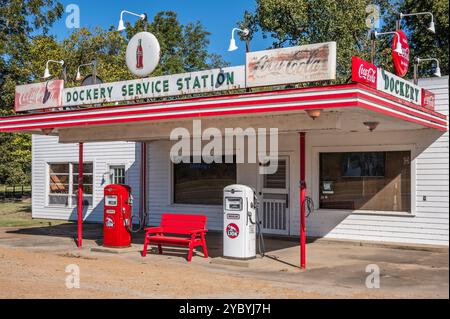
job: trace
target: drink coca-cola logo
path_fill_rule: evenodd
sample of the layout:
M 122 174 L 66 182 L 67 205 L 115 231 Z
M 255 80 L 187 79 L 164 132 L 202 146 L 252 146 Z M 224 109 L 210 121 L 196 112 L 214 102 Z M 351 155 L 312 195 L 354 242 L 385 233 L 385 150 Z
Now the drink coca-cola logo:
M 55 80 L 46 82 L 20 86 L 16 87 L 15 100 L 15 110 L 18 111 L 34 110 L 36 109 L 60 107 L 62 103 L 63 80 Z
M 376 80 L 377 71 L 376 69 L 371 67 L 365 68 L 363 64 L 361 64 L 359 68 L 358 74 L 360 78 L 368 81 L 372 83 L 376 84 Z
M 377 86 L 377 82 L 378 70 L 376 66 L 370 63 L 355 56 L 352 56 L 352 81 L 365 84 L 371 87 L 376 88 Z

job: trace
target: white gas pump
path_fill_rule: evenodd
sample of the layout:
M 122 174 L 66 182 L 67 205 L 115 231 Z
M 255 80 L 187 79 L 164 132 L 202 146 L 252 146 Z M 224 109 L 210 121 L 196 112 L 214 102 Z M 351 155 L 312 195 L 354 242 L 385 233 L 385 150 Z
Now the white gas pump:
M 224 208 L 224 221 L 223 244 L 223 256 L 228 258 L 243 259 L 250 259 L 256 257 L 256 229 L 257 225 L 255 195 L 254 191 L 249 186 L 237 185 L 230 185 L 224 188 L 223 198 Z

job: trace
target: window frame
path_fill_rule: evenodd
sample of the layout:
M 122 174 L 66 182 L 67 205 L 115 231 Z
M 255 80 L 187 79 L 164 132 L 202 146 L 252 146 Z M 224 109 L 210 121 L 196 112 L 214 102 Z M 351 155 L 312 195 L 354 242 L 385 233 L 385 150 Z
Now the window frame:
M 124 173 L 123 175 L 124 183 L 122 184 L 127 184 L 127 165 L 125 164 L 110 164 L 108 165 L 108 169 L 109 175 L 108 173 L 109 183 L 112 184 L 116 184 L 114 180 L 113 175 L 115 173 L 111 172 L 115 169 L 119 168 L 123 168 Z
M 402 145 L 367 146 L 311 146 L 311 155 L 312 165 L 311 175 L 309 179 L 311 184 L 311 193 L 314 203 L 314 209 L 318 212 L 338 212 L 350 214 L 365 215 L 384 215 L 405 216 L 414 217 L 416 214 L 416 198 L 417 194 L 416 179 L 417 163 L 416 159 L 417 151 L 417 144 L 400 144 Z M 320 153 L 370 152 L 391 152 L 393 151 L 409 151 L 411 155 L 410 171 L 411 180 L 410 191 L 411 211 L 389 211 L 367 210 L 356 210 L 334 209 L 319 208 L 320 196 Z
M 62 160 L 45 160 L 46 167 L 45 172 L 45 207 L 52 208 L 61 208 L 72 209 L 78 205 L 73 202 L 72 198 L 78 194 L 72 192 L 73 184 L 73 179 L 74 171 L 73 166 L 78 164 L 78 161 Z M 60 196 L 68 196 L 67 205 L 51 204 L 48 197 L 55 194 L 50 193 L 50 165 L 54 164 L 60 164 L 69 165 L 69 182 L 68 186 L 70 191 L 65 195 Z M 82 163 L 85 164 L 92 164 L 92 194 L 83 194 L 83 197 L 91 197 L 91 204 L 85 207 L 91 208 L 94 206 L 95 194 L 95 160 L 87 160 Z

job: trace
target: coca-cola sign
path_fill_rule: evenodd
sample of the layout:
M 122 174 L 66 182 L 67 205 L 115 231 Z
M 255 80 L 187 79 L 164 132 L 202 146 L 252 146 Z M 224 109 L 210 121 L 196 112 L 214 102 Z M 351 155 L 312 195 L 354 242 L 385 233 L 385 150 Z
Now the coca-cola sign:
M 435 95 L 431 91 L 424 89 L 422 89 L 422 106 L 426 108 L 434 111 L 435 109 Z
M 355 56 L 352 56 L 352 81 L 365 84 L 374 88 L 378 87 L 377 86 L 377 67 L 370 63 Z
M 131 38 L 127 46 L 126 53 L 126 63 L 129 70 L 133 75 L 140 77 L 146 77 L 152 73 L 158 65 L 160 58 L 160 46 L 158 40 L 152 33 L 146 32 L 139 32 Z
M 247 86 L 251 87 L 275 85 L 328 80 L 333 80 L 336 76 L 336 42 L 329 42 L 323 43 L 271 50 L 259 51 L 247 53 L 246 69 L 247 77 Z
M 45 82 L 37 83 L 33 84 L 16 86 L 15 95 L 15 111 L 18 112 L 34 110 L 56 108 L 62 106 L 62 94 L 64 86 L 64 80 L 52 80 Z

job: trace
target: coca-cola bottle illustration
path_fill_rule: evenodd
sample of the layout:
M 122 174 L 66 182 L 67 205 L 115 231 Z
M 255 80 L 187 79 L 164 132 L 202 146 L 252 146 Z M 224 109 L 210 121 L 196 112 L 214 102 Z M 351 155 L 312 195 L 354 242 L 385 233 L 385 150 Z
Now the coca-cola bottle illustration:
M 141 38 L 138 42 L 138 45 L 136 51 L 136 67 L 137 69 L 141 69 L 144 67 L 143 62 L 143 54 L 142 41 Z

